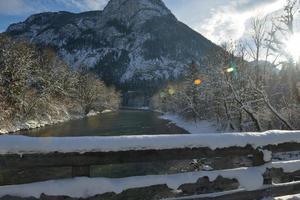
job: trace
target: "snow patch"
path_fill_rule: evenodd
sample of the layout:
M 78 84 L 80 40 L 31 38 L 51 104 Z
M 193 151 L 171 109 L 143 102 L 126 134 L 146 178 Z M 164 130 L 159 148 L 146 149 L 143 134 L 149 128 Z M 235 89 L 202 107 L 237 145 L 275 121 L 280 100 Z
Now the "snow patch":
M 297 195 L 291 195 L 279 197 L 274 198 L 272 197 L 263 198 L 262 200 L 300 200 L 300 194 L 295 194 Z
M 300 194 L 296 194 L 298 195 L 291 195 L 279 197 L 275 198 L 275 200 L 300 200 Z
M 104 110 L 101 112 L 103 114 L 113 112 L 112 110 L 108 109 Z
M 92 110 L 87 114 L 87 118 L 88 117 L 96 116 L 100 114 L 101 113 L 93 110 Z
M 270 162 L 272 159 L 272 152 L 268 150 L 264 150 L 262 149 L 260 150 L 263 154 L 263 158 L 265 162 Z
M 214 133 L 212 134 L 218 133 L 217 129 L 213 125 L 213 124 L 209 122 L 204 120 L 195 122 L 193 121 L 188 121 L 177 115 L 171 114 L 165 114 L 159 117 L 162 119 L 168 120 L 170 121 L 179 127 L 180 127 L 184 129 L 192 134 L 201 134 Z

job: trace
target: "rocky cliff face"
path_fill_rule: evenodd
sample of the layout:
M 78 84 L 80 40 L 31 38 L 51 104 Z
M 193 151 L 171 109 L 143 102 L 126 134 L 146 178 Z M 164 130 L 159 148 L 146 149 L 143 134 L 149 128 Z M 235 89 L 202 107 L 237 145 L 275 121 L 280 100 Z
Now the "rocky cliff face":
M 111 0 L 103 11 L 93 11 L 76 14 L 67 12 L 51 12 L 38 14 L 30 16 L 26 21 L 9 26 L 7 33 L 15 38 L 28 40 L 39 45 L 53 47 L 65 61 L 75 68 L 82 64 L 88 65 L 91 70 L 95 72 L 109 84 L 114 84 L 126 90 L 149 86 L 167 80 L 177 78 L 184 72 L 186 64 L 194 60 L 198 61 L 208 53 L 212 51 L 218 47 L 198 33 L 194 31 L 184 24 L 178 21 L 161 0 Z

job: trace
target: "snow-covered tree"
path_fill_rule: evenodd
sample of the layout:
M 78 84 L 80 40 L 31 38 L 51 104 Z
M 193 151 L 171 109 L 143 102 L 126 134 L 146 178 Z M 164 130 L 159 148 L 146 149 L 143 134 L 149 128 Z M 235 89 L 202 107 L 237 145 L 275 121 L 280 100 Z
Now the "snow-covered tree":
M 120 94 L 113 88 L 109 88 L 100 80 L 86 69 L 88 71 L 75 71 L 59 58 L 53 50 L 47 48 L 41 49 L 25 42 L 16 41 L 4 35 L 0 35 L 0 124 L 22 124 L 29 120 L 50 120 L 53 118 L 59 119 L 76 115 L 87 114 L 92 108 L 96 111 L 101 111 L 105 109 L 117 109 L 120 103 Z

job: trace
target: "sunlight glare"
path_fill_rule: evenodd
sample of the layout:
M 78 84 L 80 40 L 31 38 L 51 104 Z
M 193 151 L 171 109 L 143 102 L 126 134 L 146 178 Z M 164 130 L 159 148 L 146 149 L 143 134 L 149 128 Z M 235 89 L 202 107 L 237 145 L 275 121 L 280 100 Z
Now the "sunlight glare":
M 294 60 L 294 61 L 298 62 L 300 57 L 300 33 L 297 33 L 293 35 L 286 43 L 287 52 L 291 55 Z

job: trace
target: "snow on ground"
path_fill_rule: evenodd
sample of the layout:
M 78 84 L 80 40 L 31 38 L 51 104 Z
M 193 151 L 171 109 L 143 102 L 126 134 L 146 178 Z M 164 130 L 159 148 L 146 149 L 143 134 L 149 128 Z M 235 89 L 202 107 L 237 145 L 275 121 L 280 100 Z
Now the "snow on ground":
M 51 114 L 53 115 L 47 114 L 43 115 L 43 117 L 40 116 L 33 120 L 23 121 L 13 121 L 9 122 L 8 120 L 5 124 L 4 122 L 0 124 L 0 135 L 2 134 L 6 134 L 16 132 L 21 130 L 25 130 L 43 127 L 47 125 L 51 125 L 65 122 L 70 120 L 82 118 L 86 116 L 79 113 L 71 115 L 68 111 L 68 109 L 63 105 L 51 105 L 51 109 L 57 114 Z
M 49 118 L 50 119 L 45 119 L 29 120 L 25 122 L 18 122 L 13 124 L 5 125 L 0 125 L 0 135 L 3 134 L 13 133 L 22 130 L 26 130 L 44 127 L 44 126 L 57 124 L 65 122 L 76 119 L 79 119 L 85 117 L 84 115 L 71 116 L 68 114 L 64 115 L 66 116 L 61 116 L 57 119 Z
M 150 107 L 146 106 L 141 106 L 143 107 L 138 107 L 134 109 L 140 110 L 144 110 L 146 111 L 150 110 Z
M 101 113 L 93 110 L 92 110 L 85 116 L 89 117 L 96 116 L 100 114 Z
M 114 179 L 112 178 L 91 178 L 83 177 L 70 179 L 56 180 L 32 183 L 28 184 L 16 185 L 0 186 L 0 197 L 7 195 L 23 197 L 28 197 L 32 196 L 38 198 L 43 193 L 47 195 L 60 196 L 81 197 L 85 198 L 109 192 L 121 193 L 122 191 L 133 188 L 138 188 L 158 185 L 167 184 L 169 188 L 176 190 L 178 189 L 180 185 L 190 183 L 196 183 L 197 180 L 202 177 L 208 177 L 210 181 L 214 181 L 219 176 L 226 178 L 238 180 L 242 188 L 248 191 L 251 191 L 259 189 L 263 187 L 263 174 L 267 168 L 276 167 L 283 168 L 285 172 L 290 172 L 298 170 L 300 165 L 300 161 L 287 162 L 269 163 L 263 166 L 255 167 L 231 169 L 227 170 L 209 171 L 202 171 L 165 175 L 154 175 L 131 177 Z
M 77 152 L 81 153 L 88 152 L 103 152 L 137 150 L 155 150 L 166 149 L 187 148 L 208 147 L 213 150 L 217 148 L 223 148 L 235 146 L 244 147 L 249 144 L 255 148 L 265 146 L 269 144 L 277 144 L 291 142 L 300 142 L 300 131 L 266 131 L 268 132 L 257 133 L 253 132 L 245 133 L 225 133 L 221 134 L 173 135 L 151 135 L 104 137 L 65 137 L 61 138 L 53 137 L 30 137 L 18 135 L 0 135 L 0 154 L 20 154 L 41 153 L 60 152 L 64 153 L 73 152 Z
M 171 121 L 173 123 L 179 127 L 180 127 L 192 134 L 201 134 L 214 133 L 218 133 L 217 129 L 212 123 L 205 120 L 197 121 L 198 122 L 192 121 L 187 121 L 185 120 L 181 117 L 177 115 L 171 114 L 164 114 L 159 118 Z
M 146 106 L 136 107 L 126 106 L 122 106 L 121 109 L 129 110 L 133 110 L 148 111 L 153 111 L 149 108 L 151 107 Z
M 280 197 L 275 198 L 275 200 L 300 200 L 300 194 L 296 195 L 292 195 Z
M 262 199 L 263 200 L 300 200 L 300 194 L 296 194 L 298 195 L 291 195 L 279 197 L 273 198 L 274 197 L 270 197 Z

